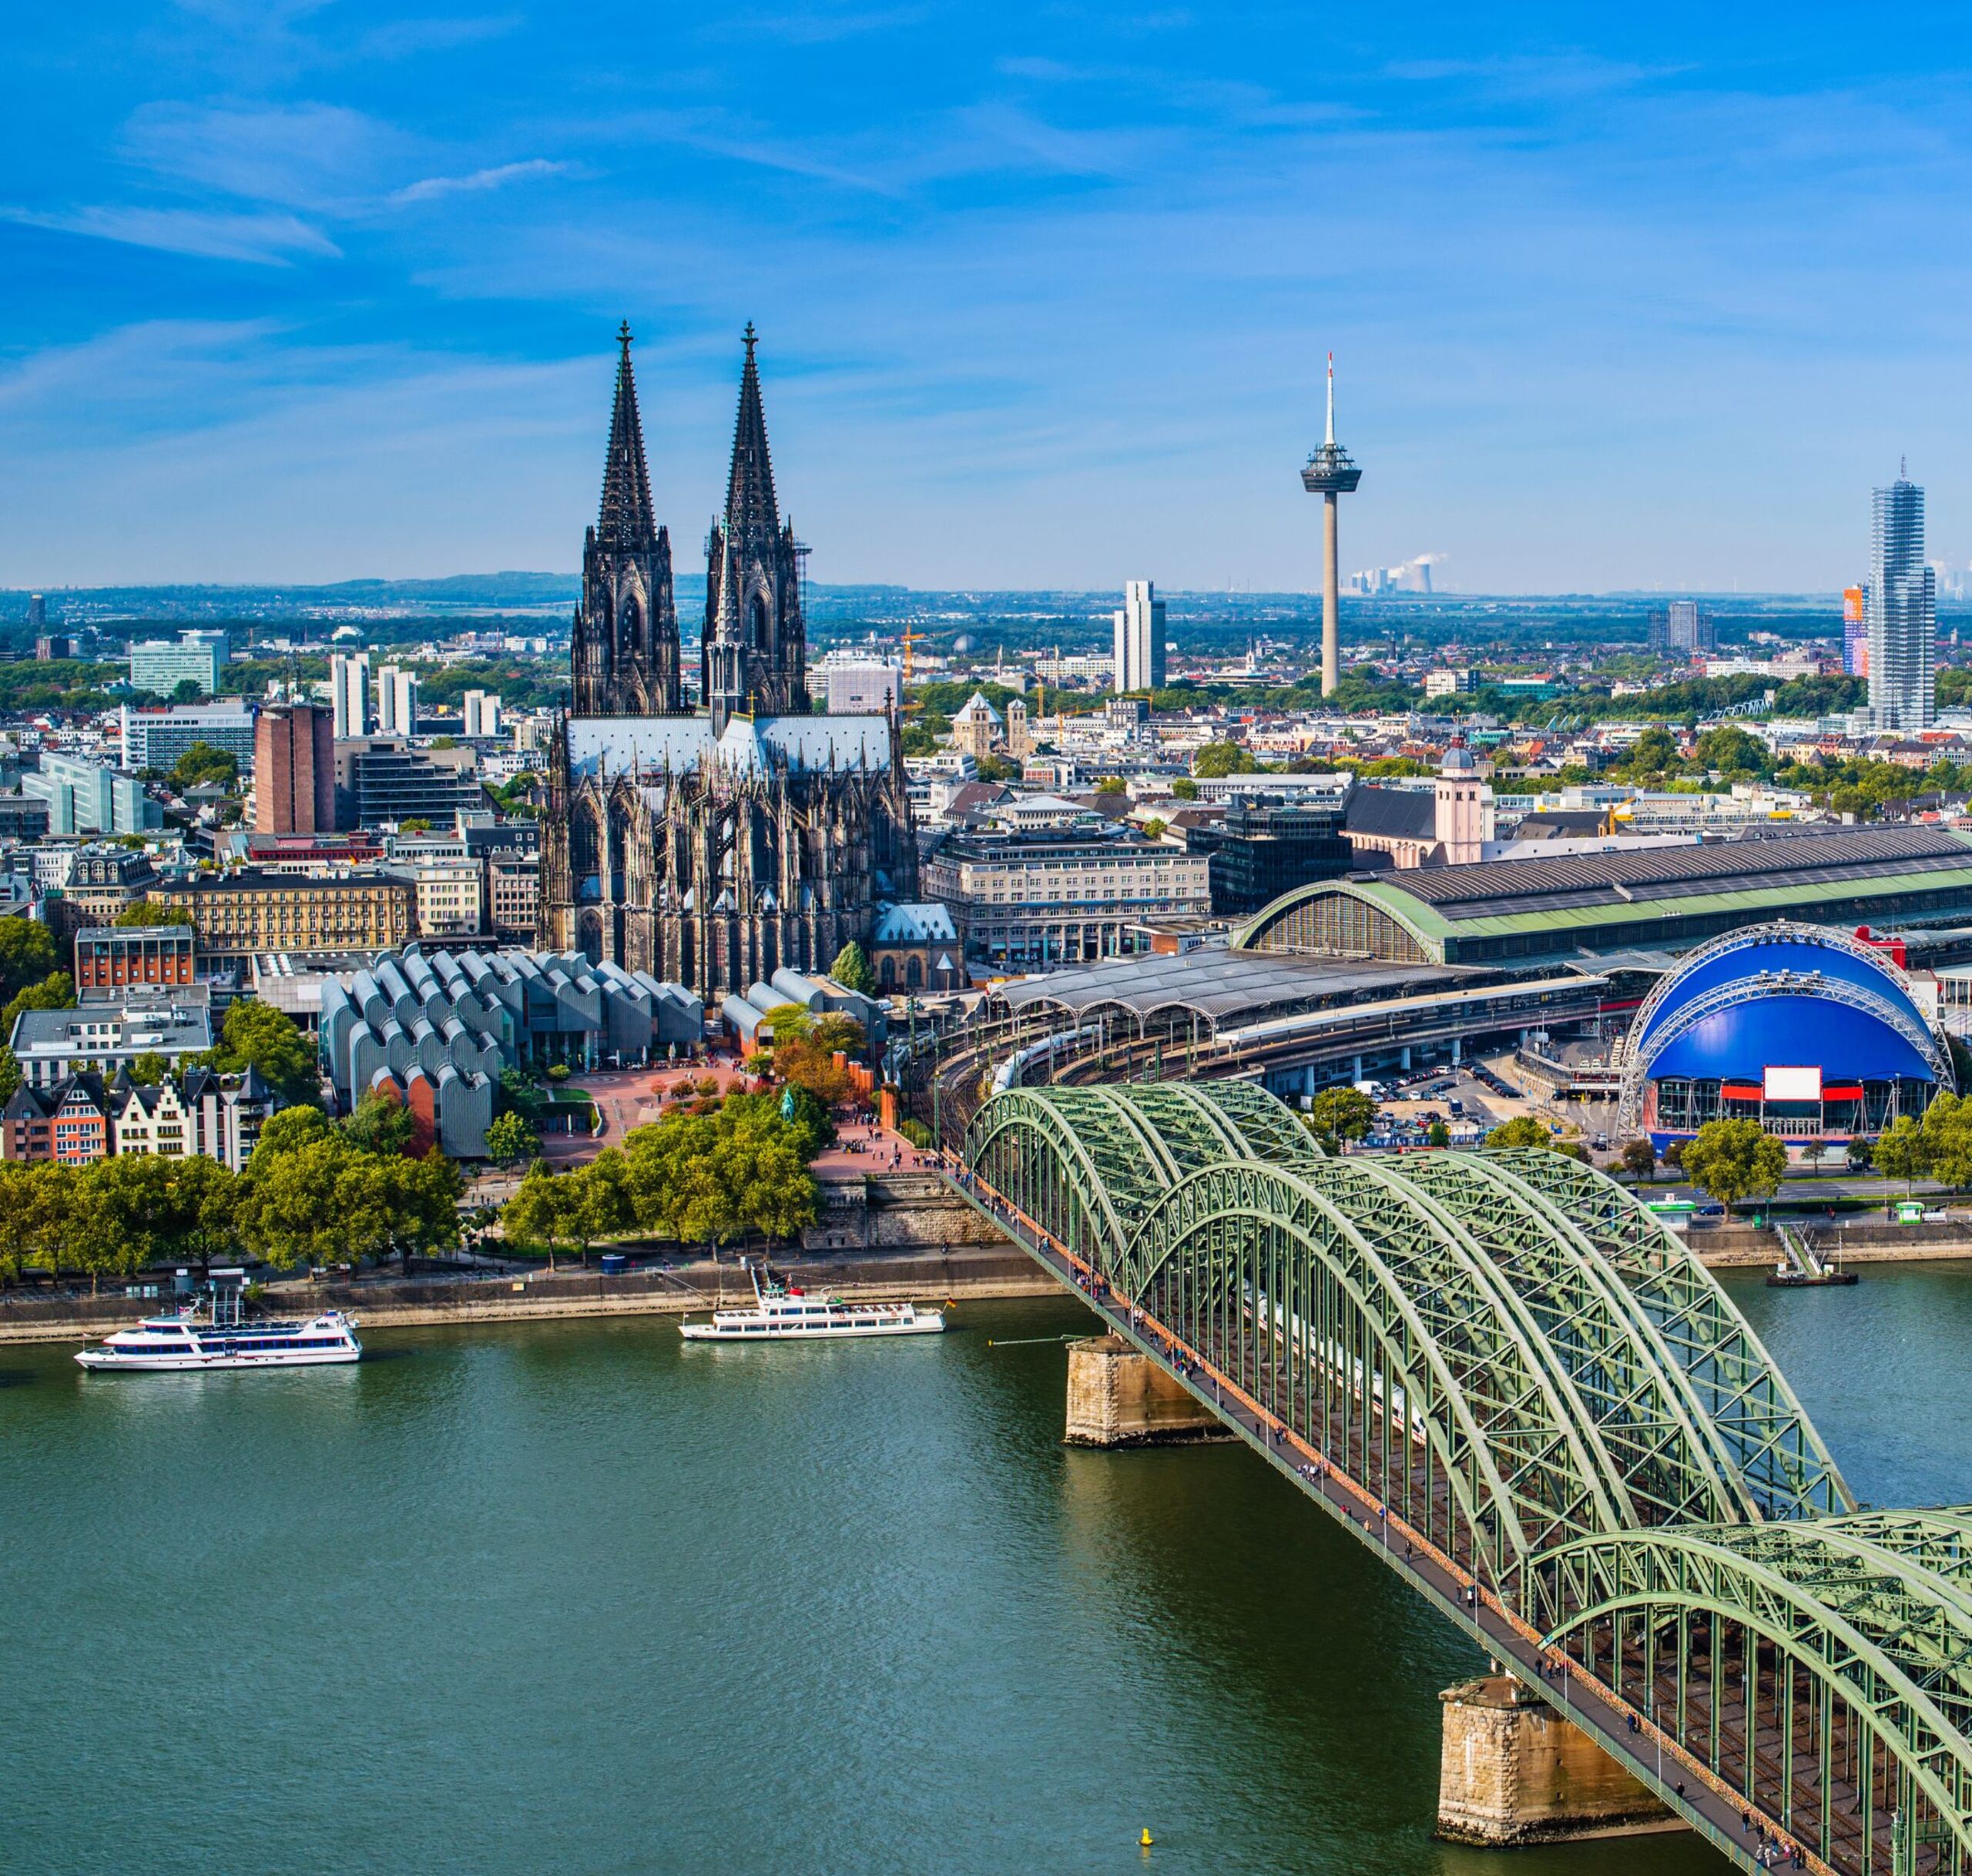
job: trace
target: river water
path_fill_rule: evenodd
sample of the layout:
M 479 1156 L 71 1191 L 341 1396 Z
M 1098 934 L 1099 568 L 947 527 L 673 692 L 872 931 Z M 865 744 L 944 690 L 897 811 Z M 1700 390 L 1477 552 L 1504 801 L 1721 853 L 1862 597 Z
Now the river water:
M 0 1348 L 1 1871 L 29 1871 L 491 1873 L 1135 1872 L 1147 1825 L 1152 1872 L 1445 1872 L 1447 1876 L 1675 1876 L 1724 1866 L 1682 1836 L 1492 1856 L 1433 1843 L 1439 1689 L 1481 1664 L 1391 1576 L 1243 1448 L 1092 1455 L 1061 1446 L 1065 1334 L 1088 1321 L 1069 1300 L 962 1308 L 964 1332 L 910 1344 L 689 1348 L 651 1319 L 371 1332 L 359 1368 L 252 1376 L 84 1376 L 61 1348 Z M 1857 1290 L 1787 1293 L 1734 1284 L 1864 1496 L 1886 1502 L 1972 1499 L 1972 1265 L 1870 1271 Z

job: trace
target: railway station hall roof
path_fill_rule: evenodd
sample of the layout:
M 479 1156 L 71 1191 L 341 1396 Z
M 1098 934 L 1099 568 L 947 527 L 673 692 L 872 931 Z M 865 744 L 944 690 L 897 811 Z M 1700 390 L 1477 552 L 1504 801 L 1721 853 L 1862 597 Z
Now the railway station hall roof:
M 1121 1007 L 1142 1021 L 1158 1011 L 1190 1012 L 1215 1027 L 1229 1020 L 1249 1020 L 1327 1006 L 1387 999 L 1426 987 L 1445 987 L 1474 974 L 1456 968 L 1206 948 L 1179 955 L 1148 955 L 1119 958 L 1004 983 L 995 992 L 1015 1012 L 1038 1006 L 1075 1015 L 1099 1008 Z

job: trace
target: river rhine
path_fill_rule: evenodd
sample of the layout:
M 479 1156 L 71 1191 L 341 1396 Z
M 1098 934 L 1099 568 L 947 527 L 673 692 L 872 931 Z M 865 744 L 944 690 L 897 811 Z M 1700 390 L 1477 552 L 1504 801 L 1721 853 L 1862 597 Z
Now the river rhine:
M 1135 1871 L 1147 1824 L 1151 1871 L 1544 1876 L 1680 1876 L 1724 1865 L 1682 1836 L 1493 1855 L 1432 1842 L 1440 1687 L 1476 1670 L 1476 1657 L 1350 1541 L 1243 1449 L 1091 1455 L 1060 1446 L 1065 1355 L 1053 1337 L 1086 1321 L 1067 1301 L 962 1308 L 963 1332 L 906 1345 L 686 1349 L 671 1325 L 640 1320 L 372 1333 L 359 1368 L 257 1376 L 83 1376 L 63 1348 L 0 1348 L 0 1563 L 8 1605 L 0 1686 L 0 1869 L 11 1872 L 319 1873 L 715 1872 L 717 1876 Z M 1972 1265 L 1869 1271 L 1856 1290 L 1788 1294 L 1733 1283 L 1863 1497 L 1886 1503 L 1972 1500 Z

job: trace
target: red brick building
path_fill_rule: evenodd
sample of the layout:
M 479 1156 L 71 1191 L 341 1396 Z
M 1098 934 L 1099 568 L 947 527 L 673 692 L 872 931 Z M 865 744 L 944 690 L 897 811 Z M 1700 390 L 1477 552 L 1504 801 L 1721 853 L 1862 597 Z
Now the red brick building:
M 332 716 L 328 709 L 312 704 L 263 709 L 257 721 L 255 735 L 255 831 L 262 833 L 314 832 L 334 829 L 335 821 L 335 771 Z
M 73 973 L 78 997 L 118 992 L 132 987 L 192 986 L 195 981 L 196 948 L 192 926 L 88 927 L 76 934 Z

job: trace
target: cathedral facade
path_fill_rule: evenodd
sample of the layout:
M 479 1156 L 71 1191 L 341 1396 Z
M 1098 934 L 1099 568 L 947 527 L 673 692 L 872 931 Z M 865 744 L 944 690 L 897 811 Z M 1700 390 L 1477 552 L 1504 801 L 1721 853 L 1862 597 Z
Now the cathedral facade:
M 599 521 L 585 538 L 582 598 L 572 624 L 572 709 L 558 722 L 548 759 L 542 839 L 540 943 L 683 983 L 711 1001 L 770 980 L 779 968 L 825 973 L 843 943 L 867 940 L 882 906 L 916 897 L 917 856 L 896 715 L 810 715 L 800 545 L 777 509 L 751 327 L 748 328 L 726 504 L 708 538 L 706 608 L 697 664 L 701 709 L 687 709 L 669 536 L 654 518 L 626 327 L 621 346 Z

